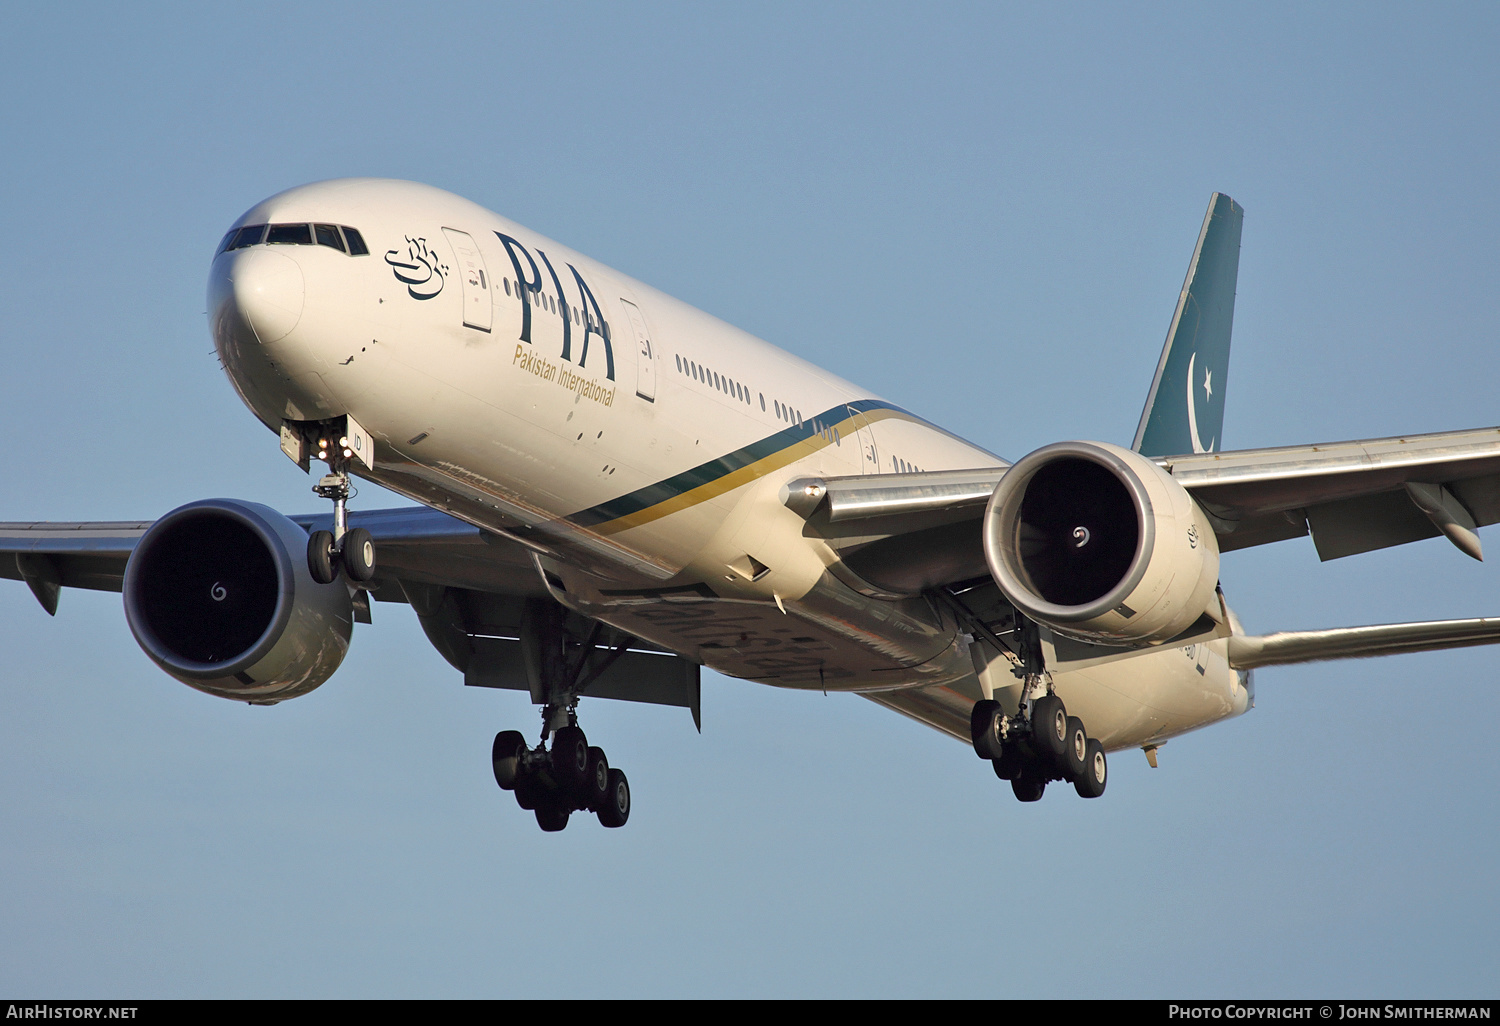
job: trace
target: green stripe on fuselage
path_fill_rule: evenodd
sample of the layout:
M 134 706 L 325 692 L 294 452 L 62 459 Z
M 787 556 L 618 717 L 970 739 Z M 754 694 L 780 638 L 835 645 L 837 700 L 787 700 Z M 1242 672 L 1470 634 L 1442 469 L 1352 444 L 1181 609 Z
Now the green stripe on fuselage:
M 817 428 L 836 429 L 843 436 L 851 436 L 860 427 L 891 416 L 906 419 L 957 437 L 898 407 L 879 400 L 860 400 L 836 406 L 734 451 L 657 482 L 569 516 L 567 521 L 602 534 L 612 534 L 648 523 L 730 491 L 810 455 L 826 445 L 834 444 L 832 437 Z

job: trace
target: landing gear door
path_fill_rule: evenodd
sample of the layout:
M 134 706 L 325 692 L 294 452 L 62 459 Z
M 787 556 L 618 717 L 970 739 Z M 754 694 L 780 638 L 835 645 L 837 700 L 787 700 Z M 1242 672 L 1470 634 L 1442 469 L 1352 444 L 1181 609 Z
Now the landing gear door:
M 445 227 L 443 230 L 456 254 L 463 299 L 463 322 L 466 326 L 487 332 L 491 331 L 493 307 L 487 270 L 482 256 L 470 235 L 462 231 Z
M 655 351 L 641 311 L 631 302 L 622 297 L 621 301 L 632 326 L 637 352 L 637 375 L 636 394 L 643 399 L 654 402 L 656 378 Z

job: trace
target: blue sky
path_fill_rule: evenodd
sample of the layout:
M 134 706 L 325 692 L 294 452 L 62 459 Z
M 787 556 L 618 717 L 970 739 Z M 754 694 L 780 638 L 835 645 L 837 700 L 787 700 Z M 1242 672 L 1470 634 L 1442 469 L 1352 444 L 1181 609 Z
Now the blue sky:
M 1500 263 L 1496 125 L 1500 17 L 1490 5 L 296 5 L 16 8 L 0 18 L 0 411 L 3 520 L 151 518 L 193 498 L 229 494 L 300 512 L 321 506 L 219 373 L 202 310 L 212 247 L 239 212 L 286 186 L 352 174 L 417 179 L 464 195 L 781 345 L 1011 458 L 1059 438 L 1130 440 L 1209 194 L 1224 190 L 1246 208 L 1225 434 L 1230 448 L 1494 425 Z M 404 607 L 378 606 L 337 676 L 313 695 L 263 710 L 198 695 L 156 671 L 131 641 L 116 595 L 66 592 L 55 621 L 16 583 L 0 590 L 0 994 L 36 996 L 1492 996 L 1500 954 L 1496 654 L 1488 649 L 1261 671 L 1251 714 L 1167 744 L 1154 771 L 1137 752 L 1116 755 L 1107 798 L 1086 804 L 1062 792 L 1022 807 L 966 748 L 855 697 L 782 692 L 706 675 L 701 737 L 683 711 L 596 702 L 584 724 L 630 774 L 636 805 L 628 828 L 543 835 L 488 776 L 493 731 L 534 725 L 523 696 L 465 690 Z M 1498 573 L 1437 540 L 1322 565 L 1305 539 L 1226 556 L 1225 591 L 1249 628 L 1262 631 L 1500 613 Z

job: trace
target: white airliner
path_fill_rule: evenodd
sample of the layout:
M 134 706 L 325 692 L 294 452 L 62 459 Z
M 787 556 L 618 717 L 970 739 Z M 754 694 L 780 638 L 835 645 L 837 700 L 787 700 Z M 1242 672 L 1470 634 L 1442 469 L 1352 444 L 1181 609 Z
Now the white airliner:
M 852 384 L 455 195 L 415 183 L 351 178 L 294 188 L 251 207 L 226 234 L 209 272 L 209 316 L 216 349 L 237 392 L 299 467 L 328 466 L 314 490 L 334 504 L 330 514 L 288 517 L 255 502 L 207 498 L 147 523 L 0 524 L 0 575 L 25 581 L 50 614 L 63 586 L 122 591 L 128 624 L 145 653 L 172 677 L 214 696 L 269 705 L 313 690 L 336 671 L 372 600 L 410 604 L 432 643 L 472 686 L 524 689 L 543 710 L 538 743 L 504 730 L 491 751 L 495 777 L 549 831 L 584 809 L 612 827 L 629 818 L 629 783 L 578 727 L 582 696 L 686 706 L 698 721 L 700 667 L 774 686 L 855 692 L 971 744 L 1023 802 L 1040 799 L 1048 781 L 1067 781 L 1084 798 L 1104 793 L 1108 752 L 1141 747 L 1150 759 L 1165 739 L 1241 713 L 1253 704 L 1251 670 L 1264 665 L 1500 642 L 1500 619 L 1474 619 L 1245 636 L 1219 587 L 1221 552 L 1310 534 L 1323 560 L 1440 535 L 1479 559 L 1478 526 L 1500 521 L 1500 428 L 1263 450 L 1223 451 L 1220 443 L 1243 210 L 1225 195 L 1212 197 L 1132 447 L 1078 440 L 1046 446 L 1012 464 Z M 349 474 L 377 482 L 422 506 L 348 511 Z

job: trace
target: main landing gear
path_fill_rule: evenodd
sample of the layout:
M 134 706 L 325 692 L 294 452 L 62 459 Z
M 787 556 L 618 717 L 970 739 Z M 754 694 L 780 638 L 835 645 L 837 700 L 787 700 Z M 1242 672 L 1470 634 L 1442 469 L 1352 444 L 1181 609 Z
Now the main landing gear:
M 1103 795 L 1107 781 L 1107 760 L 1100 741 L 1088 737 L 1082 720 L 1068 715 L 1061 699 L 1050 691 L 1022 703 L 1023 713 L 1013 718 L 1006 715 L 997 701 L 981 699 L 971 712 L 971 737 L 977 756 L 991 761 L 998 778 L 1010 781 L 1014 794 L 1022 802 L 1040 800 L 1049 780 L 1069 781 L 1081 797 L 1094 798 Z M 1041 687 L 1040 679 L 1029 680 L 1025 695 Z
M 513 791 L 520 808 L 534 811 L 539 826 L 550 833 L 564 829 L 574 811 L 594 812 L 604 827 L 623 827 L 630 814 L 630 792 L 627 778 L 621 769 L 610 767 L 603 749 L 589 745 L 572 712 L 568 714 L 568 724 L 553 732 L 551 752 L 546 750 L 544 740 L 531 750 L 518 730 L 498 732 L 492 747 L 492 761 L 496 783 L 503 789 Z
M 565 829 L 573 812 L 593 812 L 604 827 L 617 828 L 627 823 L 631 808 L 630 787 L 624 771 L 610 766 L 603 749 L 590 745 L 578 722 L 576 710 L 581 692 L 627 650 L 632 638 L 621 638 L 610 648 L 599 643 L 605 627 L 596 621 L 583 637 L 570 636 L 565 609 L 551 600 L 531 600 L 520 628 L 535 700 L 544 701 L 541 739 L 534 748 L 528 747 L 522 733 L 512 730 L 498 732 L 492 745 L 492 764 L 496 782 L 503 790 L 512 791 L 520 808 L 534 812 L 540 828 L 551 833 Z

